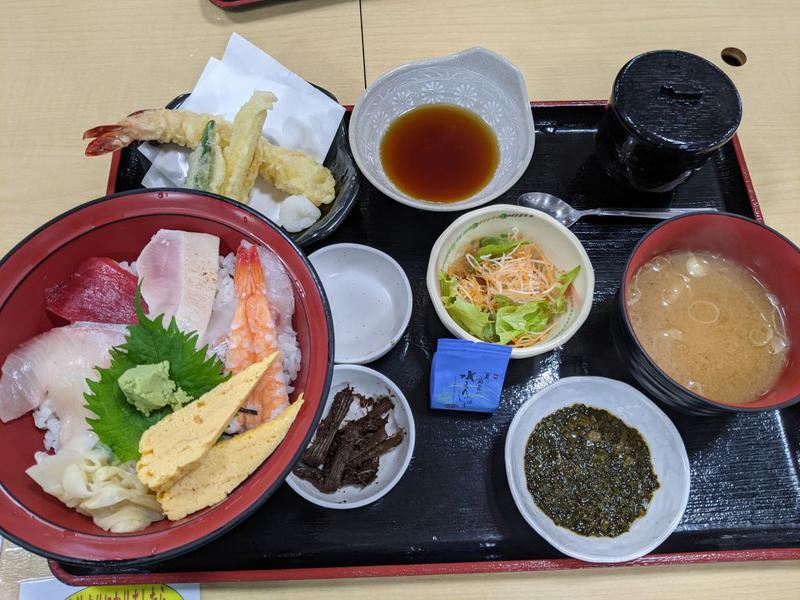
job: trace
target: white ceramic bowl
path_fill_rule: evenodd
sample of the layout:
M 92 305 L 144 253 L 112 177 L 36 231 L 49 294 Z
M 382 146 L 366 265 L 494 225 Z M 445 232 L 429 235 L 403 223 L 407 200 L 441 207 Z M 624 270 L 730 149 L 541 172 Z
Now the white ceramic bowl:
M 308 501 L 326 508 L 339 509 L 351 509 L 361 507 L 376 501 L 388 493 L 399 481 L 407 469 L 411 460 L 415 443 L 415 429 L 413 417 L 410 407 L 403 393 L 392 381 L 382 374 L 372 369 L 357 365 L 335 365 L 328 400 L 323 410 L 323 417 L 327 416 L 336 393 L 350 384 L 357 392 L 369 396 L 390 395 L 396 404 L 387 423 L 387 432 L 389 436 L 399 429 L 405 430 L 405 437 L 400 445 L 381 456 L 377 480 L 366 487 L 346 486 L 332 494 L 325 494 L 321 492 L 309 482 L 290 474 L 286 481 L 293 490 Z M 351 420 L 362 416 L 367 413 L 354 402 L 345 420 Z
M 349 125 L 350 145 L 358 167 L 370 182 L 384 194 L 404 204 L 429 211 L 458 211 L 478 207 L 503 194 L 524 174 L 533 154 L 535 130 L 525 81 L 519 69 L 502 56 L 482 48 L 473 48 L 448 56 L 406 64 L 386 73 L 371 84 L 355 105 Z M 403 114 L 419 106 L 434 103 L 454 104 L 475 112 L 491 127 L 497 138 L 500 153 L 498 166 L 493 178 L 483 189 L 467 199 L 450 203 L 429 202 L 409 196 L 398 189 L 385 173 L 380 156 L 381 141 L 390 123 Z
M 309 259 L 319 276 L 330 304 L 334 329 L 335 353 L 335 363 L 364 364 L 375 360 L 384 355 L 396 345 L 409 323 L 413 304 L 410 283 L 401 266 L 387 254 L 373 248 L 358 244 L 343 243 L 327 246 L 311 254 Z
M 505 448 L 506 473 L 513 498 L 522 515 L 535 531 L 562 553 L 584 561 L 610 563 L 632 560 L 651 552 L 669 536 L 678 524 L 686 508 L 690 485 L 689 462 L 682 439 L 669 418 L 638 390 L 620 381 L 598 377 L 571 377 L 560 380 L 535 394 L 517 411 L 507 434 Z M 529 436 L 538 422 L 558 409 L 578 403 L 608 411 L 639 431 L 649 446 L 654 470 L 659 480 L 660 488 L 656 491 L 645 515 L 636 520 L 628 531 L 614 538 L 582 536 L 557 525 L 537 506 L 528 490 L 524 470 L 524 453 Z
M 470 243 L 481 237 L 507 233 L 515 226 L 524 238 L 536 242 L 547 257 L 561 270 L 566 272 L 580 264 L 581 269 L 573 284 L 572 301 L 568 310 L 557 318 L 556 326 L 545 340 L 531 347 L 512 349 L 511 358 L 527 358 L 545 353 L 567 342 L 578 330 L 585 321 L 591 310 L 594 287 L 594 273 L 591 262 L 578 238 L 567 228 L 545 213 L 531 208 L 504 204 L 497 204 L 470 212 L 456 219 L 441 235 L 435 243 L 431 252 L 426 277 L 427 288 L 437 315 L 448 330 L 457 337 L 473 341 L 482 341 L 461 328 L 448 313 L 441 299 L 439 275 L 451 262 L 459 257 Z

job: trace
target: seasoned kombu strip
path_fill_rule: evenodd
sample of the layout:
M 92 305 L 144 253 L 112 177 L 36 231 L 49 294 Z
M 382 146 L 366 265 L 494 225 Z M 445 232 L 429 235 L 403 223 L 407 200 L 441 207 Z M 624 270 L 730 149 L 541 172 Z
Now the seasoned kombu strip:
M 376 480 L 379 466 L 379 457 L 374 457 L 370 460 L 365 462 L 356 468 L 349 466 L 346 468 L 343 476 L 343 485 L 354 485 L 364 487 L 370 484 Z
M 375 401 L 375 403 L 366 415 L 356 420 L 345 423 L 345 429 L 356 429 L 360 435 L 378 430 L 381 426 L 385 425 L 388 419 L 387 413 L 394 408 L 394 404 L 389 397 L 383 396 Z
M 354 456 L 349 464 L 352 466 L 356 466 L 370 460 L 381 456 L 400 444 L 404 438 L 404 430 L 399 430 L 391 436 L 373 446 L 368 450 L 358 456 Z
M 388 436 L 384 425 L 375 431 L 360 439 L 357 444 L 355 450 L 351 456 L 348 464 L 353 465 L 358 464 L 359 459 L 375 446 L 387 438 Z
M 293 469 L 293 474 L 304 480 L 309 481 L 318 488 L 322 485 L 324 478 L 324 474 L 319 468 L 311 467 L 301 462 L 298 462 Z
M 342 486 L 342 480 L 346 464 L 355 448 L 358 435 L 356 429 L 347 429 L 344 432 L 340 441 L 337 446 L 336 452 L 327 470 L 324 481 L 320 490 L 326 493 L 333 493 Z
M 320 423 L 313 441 L 302 456 L 302 462 L 311 467 L 316 467 L 323 464 L 341 424 L 348 412 L 351 404 L 355 396 L 352 387 L 347 387 L 336 394 L 328 414 Z

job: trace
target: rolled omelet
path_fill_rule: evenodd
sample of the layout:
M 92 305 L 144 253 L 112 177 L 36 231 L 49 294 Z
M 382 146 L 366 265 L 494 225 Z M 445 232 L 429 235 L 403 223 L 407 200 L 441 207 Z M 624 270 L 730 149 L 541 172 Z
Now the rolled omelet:
M 285 437 L 294 421 L 303 403 L 302 395 L 277 417 L 243 433 L 213 445 L 204 457 L 197 462 L 193 469 L 169 486 L 159 491 L 156 497 L 169 520 L 178 520 L 192 513 L 223 500 L 229 494 L 270 456 Z
M 157 491 L 166 488 L 195 466 L 198 461 L 208 453 L 237 412 L 277 354 L 277 352 L 262 361 L 255 363 L 205 394 L 197 400 L 172 413 L 144 432 L 139 443 L 141 457 L 137 463 L 136 468 L 139 479 L 152 490 Z

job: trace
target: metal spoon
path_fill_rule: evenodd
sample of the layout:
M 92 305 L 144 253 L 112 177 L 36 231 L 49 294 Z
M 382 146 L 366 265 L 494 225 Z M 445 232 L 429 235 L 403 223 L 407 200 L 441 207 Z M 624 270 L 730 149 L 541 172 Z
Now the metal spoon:
M 601 216 L 630 217 L 656 219 L 667 219 L 678 215 L 713 211 L 717 209 L 705 208 L 672 208 L 653 210 L 601 209 L 577 210 L 563 200 L 550 194 L 541 192 L 533 192 L 520 195 L 516 204 L 525 206 L 539 210 L 551 216 L 567 227 L 570 227 L 580 219 L 586 216 Z

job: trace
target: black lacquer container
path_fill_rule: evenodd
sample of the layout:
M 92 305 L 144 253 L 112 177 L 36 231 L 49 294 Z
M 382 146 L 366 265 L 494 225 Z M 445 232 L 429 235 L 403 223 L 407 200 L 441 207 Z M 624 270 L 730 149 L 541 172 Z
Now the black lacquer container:
M 596 141 L 598 158 L 608 174 L 614 179 L 637 190 L 649 192 L 669 192 L 685 181 L 708 160 L 710 156 L 733 136 L 741 120 L 742 108 L 741 99 L 732 81 L 719 68 L 699 56 L 676 50 L 661 50 L 641 54 L 629 61 L 617 75 L 609 102 L 598 131 Z

